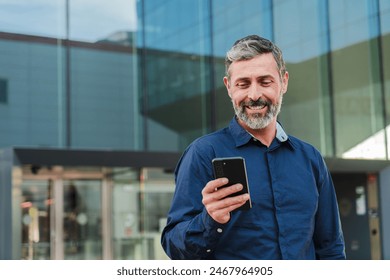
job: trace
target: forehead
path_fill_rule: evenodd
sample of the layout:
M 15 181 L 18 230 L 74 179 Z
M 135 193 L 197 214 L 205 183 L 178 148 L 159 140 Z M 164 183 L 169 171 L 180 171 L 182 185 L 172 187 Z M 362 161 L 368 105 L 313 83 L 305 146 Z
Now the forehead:
M 265 54 L 261 54 L 251 59 L 247 60 L 236 61 L 231 64 L 229 68 L 229 74 L 232 79 L 247 78 L 254 76 L 279 76 L 279 72 L 278 69 L 277 64 L 271 52 Z

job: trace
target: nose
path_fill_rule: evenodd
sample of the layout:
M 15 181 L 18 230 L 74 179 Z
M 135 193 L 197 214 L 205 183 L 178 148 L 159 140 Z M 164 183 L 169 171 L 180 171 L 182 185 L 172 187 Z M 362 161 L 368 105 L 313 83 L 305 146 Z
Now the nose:
M 248 89 L 248 98 L 254 101 L 260 100 L 259 99 L 263 96 L 262 91 L 260 86 L 256 84 L 251 84 L 251 85 Z

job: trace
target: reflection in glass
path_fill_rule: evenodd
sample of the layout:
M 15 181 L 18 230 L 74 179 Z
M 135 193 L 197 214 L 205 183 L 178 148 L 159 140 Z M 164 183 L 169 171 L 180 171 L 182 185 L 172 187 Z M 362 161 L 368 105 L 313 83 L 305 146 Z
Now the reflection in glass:
M 196 137 L 210 130 L 210 95 L 212 88 L 213 74 L 211 64 L 210 16 L 208 6 L 208 1 L 203 0 L 197 1 L 190 1 L 172 0 L 164 2 L 164 5 L 157 5 L 152 1 L 142 1 L 145 16 L 142 20 L 144 44 L 146 55 L 142 59 L 143 74 L 142 81 L 144 86 L 142 103 L 146 120 L 148 140 L 147 145 L 148 150 L 181 151 Z
M 20 205 L 21 209 L 21 222 L 22 238 L 21 259 L 38 260 L 46 260 L 50 259 L 50 224 L 51 206 L 53 202 L 52 197 L 52 186 L 51 181 L 25 180 L 21 185 L 21 201 Z
M 114 169 L 113 205 L 112 216 L 114 259 L 167 259 L 160 243 L 161 232 L 166 222 L 166 218 L 174 190 L 173 175 L 161 169 L 144 169 L 140 171 L 129 169 Z
M 133 40 L 133 35 L 137 28 L 136 0 L 116 0 L 108 2 L 104 0 L 84 0 L 82 1 L 70 1 L 69 10 L 70 19 L 69 20 L 69 35 L 71 40 L 87 42 L 100 42 L 116 44 L 120 43 L 120 44 L 132 46 L 133 42 L 126 39 Z
M 334 98 L 335 134 L 336 156 L 347 158 L 359 158 L 386 159 L 385 144 L 382 96 L 380 84 L 380 62 L 378 53 L 379 49 L 377 36 L 378 30 L 377 21 L 371 19 L 378 15 L 372 11 L 373 6 L 368 4 L 368 0 L 351 3 L 347 1 L 330 1 L 330 11 L 332 15 L 330 21 L 332 49 L 332 71 Z
M 29 1 L 31 0 L 10 0 L 8 1 L 0 1 L 0 9 L 1 29 L 0 31 L 20 34 L 59 38 L 65 38 L 66 31 L 65 30 L 65 9 L 64 9 L 66 0 L 55 1 L 49 0 Z
M 279 20 L 275 21 L 275 41 L 282 50 L 290 76 L 288 90 L 284 97 L 282 108 L 280 115 L 280 120 L 288 132 L 316 146 L 324 156 L 333 156 L 331 122 L 330 81 L 327 54 L 329 50 L 329 40 L 326 33 L 328 16 L 327 10 L 324 6 L 324 1 L 311 1 L 307 2 L 298 0 L 291 1 L 278 1 L 274 8 L 275 17 Z M 303 11 L 305 17 L 301 16 Z M 301 32 L 304 28 L 305 32 Z
M 114 183 L 112 195 L 112 212 L 113 252 L 113 259 L 145 259 L 142 248 L 142 239 L 140 235 L 139 198 L 139 191 L 140 187 L 139 180 L 139 171 L 128 168 L 113 168 L 113 181 Z
M 137 150 L 142 148 L 138 86 L 138 61 L 135 49 L 137 24 L 136 7 L 136 0 L 95 1 L 91 0 L 81 1 L 64 0 L 60 1 L 43 0 L 35 1 L 18 0 L 18 1 L 0 1 L 0 50 L 0 65 L 4 66 L 0 72 L 0 107 L 6 102 L 7 109 L 0 119 L 0 126 L 6 136 L 0 138 L 0 146 L 74 147 L 131 149 Z
M 101 0 L 95 1 L 71 1 L 69 9 L 69 35 L 72 45 L 67 55 L 67 64 L 69 68 L 68 87 L 68 97 L 70 101 L 70 141 L 72 147 L 89 148 L 106 148 L 138 150 L 142 148 L 142 134 L 140 130 L 140 116 L 138 78 L 138 59 L 136 49 L 137 20 L 136 11 L 136 1 L 118 0 L 109 2 Z
M 102 221 L 101 216 L 101 183 L 97 180 L 75 180 L 71 181 L 66 181 L 64 185 L 64 259 L 72 259 L 79 260 L 86 259 L 90 260 L 97 259 L 102 259 L 102 233 L 101 225 Z
M 387 159 L 390 158 L 390 100 L 390 1 L 384 0 L 380 0 L 379 4 L 381 8 L 380 15 L 380 28 L 382 33 L 381 36 L 381 53 L 382 57 L 381 64 L 382 62 L 383 79 L 382 83 L 385 99 L 385 103 L 386 115 L 385 119 L 387 142 Z

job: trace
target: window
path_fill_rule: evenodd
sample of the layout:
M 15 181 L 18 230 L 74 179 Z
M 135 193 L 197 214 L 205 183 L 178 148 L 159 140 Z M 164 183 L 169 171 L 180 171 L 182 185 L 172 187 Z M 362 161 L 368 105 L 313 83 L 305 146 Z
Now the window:
M 8 81 L 4 79 L 0 78 L 0 104 L 7 104 L 8 102 Z

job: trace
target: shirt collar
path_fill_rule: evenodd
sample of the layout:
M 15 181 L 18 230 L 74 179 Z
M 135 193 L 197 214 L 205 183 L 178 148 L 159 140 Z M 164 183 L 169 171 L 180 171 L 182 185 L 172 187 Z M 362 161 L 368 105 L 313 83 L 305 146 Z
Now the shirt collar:
M 280 142 L 284 142 L 288 140 L 289 138 L 288 136 L 279 122 L 277 122 L 276 127 L 276 137 Z
M 238 147 L 247 144 L 250 140 L 254 138 L 254 136 L 243 128 L 238 122 L 236 117 L 234 117 L 231 121 L 229 127 L 231 133 L 234 139 L 237 148 Z M 288 136 L 279 122 L 277 122 L 276 127 L 276 138 L 280 143 L 286 142 L 290 143 L 289 138 Z

